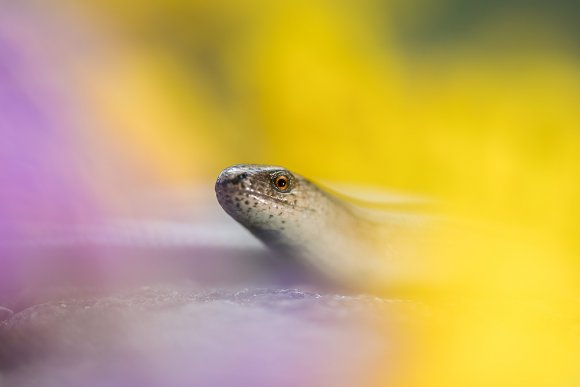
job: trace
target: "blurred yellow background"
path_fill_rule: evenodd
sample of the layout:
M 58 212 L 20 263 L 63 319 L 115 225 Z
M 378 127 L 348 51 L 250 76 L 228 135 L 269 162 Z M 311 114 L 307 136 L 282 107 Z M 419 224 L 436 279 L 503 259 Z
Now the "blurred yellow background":
M 472 302 L 458 304 L 449 317 L 426 331 L 424 346 L 403 385 L 456 386 L 572 386 L 580 381 L 578 350 L 580 258 L 580 73 L 578 47 L 577 5 L 571 1 L 535 3 L 470 0 L 341 2 L 320 0 L 291 2 L 180 0 L 140 2 L 128 1 L 60 1 L 28 8 L 11 7 L 11 36 L 36 65 L 32 82 L 46 82 L 69 100 L 68 109 L 53 113 L 66 116 L 77 130 L 73 135 L 91 174 L 89 185 L 100 195 L 122 196 L 123 179 L 110 171 L 122 171 L 140 181 L 171 185 L 210 181 L 223 167 L 238 163 L 280 164 L 311 178 L 359 182 L 441 198 L 453 213 L 486 221 L 518 240 L 502 247 L 487 239 L 461 249 L 470 256 L 451 256 L 448 264 L 470 265 L 472 274 L 455 292 L 474 294 Z M 379 370 L 369 379 L 378 386 L 384 381 Z

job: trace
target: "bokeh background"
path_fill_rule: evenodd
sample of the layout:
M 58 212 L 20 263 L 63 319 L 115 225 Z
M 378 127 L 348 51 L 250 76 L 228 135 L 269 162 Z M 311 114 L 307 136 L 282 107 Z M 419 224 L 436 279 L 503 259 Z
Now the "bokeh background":
M 578 320 L 580 268 L 580 75 L 578 2 L 563 0 L 547 2 L 460 0 L 364 1 L 234 1 L 178 0 L 139 2 L 129 1 L 79 1 L 0 1 L 0 220 L 2 240 L 32 239 L 50 224 L 76 225 L 114 214 L 132 216 L 134 198 L 150 190 L 187 185 L 208 186 L 223 167 L 238 163 L 280 164 L 315 179 L 361 183 L 434 197 L 445 203 L 449 213 L 481 222 L 505 236 L 509 243 L 484 238 L 464 244 L 458 253 L 446 257 L 445 265 L 463 265 L 471 273 L 451 293 L 471 296 L 470 302 L 457 304 L 453 319 L 426 327 L 423 348 L 402 385 L 432 386 L 469 385 L 573 385 L 578 383 Z M 20 262 L 4 244 L 0 260 L 4 292 L 15 285 L 13 275 Z M 378 385 L 384 382 L 379 368 L 370 378 Z

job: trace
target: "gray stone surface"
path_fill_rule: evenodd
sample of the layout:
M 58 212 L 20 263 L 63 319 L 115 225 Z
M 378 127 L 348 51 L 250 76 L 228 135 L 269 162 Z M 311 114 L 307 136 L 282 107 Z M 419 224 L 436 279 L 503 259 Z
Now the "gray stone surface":
M 325 295 L 292 289 L 201 290 L 191 284 L 147 287 L 114 295 L 96 297 L 84 296 L 33 306 L 15 314 L 0 326 L 0 385 L 17 387 L 54 386 L 356 386 L 380 366 L 384 373 L 396 372 L 404 344 L 401 339 L 401 326 L 409 326 L 409 315 L 423 312 L 423 307 L 417 303 L 364 296 Z

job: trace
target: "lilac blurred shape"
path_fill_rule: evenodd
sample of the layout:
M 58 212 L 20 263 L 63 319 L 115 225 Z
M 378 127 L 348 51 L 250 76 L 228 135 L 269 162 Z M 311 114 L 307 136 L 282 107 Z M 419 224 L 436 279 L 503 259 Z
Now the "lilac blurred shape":
M 400 324 L 418 313 L 422 316 L 424 307 L 419 303 L 381 299 L 376 297 L 321 294 L 292 289 L 228 289 L 200 290 L 190 284 L 176 286 L 156 285 L 106 297 L 77 297 L 36 306 L 16 314 L 0 330 L 0 340 L 4 340 L 4 346 L 0 348 L 0 376 L 4 371 L 6 383 L 14 387 L 53 386 L 241 386 L 345 386 L 362 385 L 379 363 L 385 375 L 392 375 L 405 361 L 398 353 L 404 341 Z
M 0 242 L 34 237 L 48 233 L 53 224 L 75 224 L 97 217 L 97 205 L 86 186 L 86 177 L 79 173 L 80 165 L 74 127 L 67 118 L 67 111 L 73 110 L 59 94 L 61 90 L 51 89 L 47 80 L 54 76 L 55 69 L 46 65 L 46 52 L 37 52 L 41 42 L 31 46 L 30 39 L 19 39 L 19 33 L 12 28 L 14 21 L 7 22 L 12 13 L 4 12 L 0 15 Z M 23 257 L 19 257 L 7 243 L 0 243 L 0 299 L 20 287 L 19 275 L 26 263 Z

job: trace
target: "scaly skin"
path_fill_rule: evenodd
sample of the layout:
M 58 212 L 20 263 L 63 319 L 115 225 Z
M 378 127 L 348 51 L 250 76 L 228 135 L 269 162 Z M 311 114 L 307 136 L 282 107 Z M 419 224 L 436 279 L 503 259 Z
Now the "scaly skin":
M 227 168 L 220 173 L 215 186 L 217 199 L 224 210 L 275 252 L 296 257 L 313 267 L 328 278 L 350 286 L 379 287 L 397 282 L 404 282 L 417 275 L 416 253 L 418 222 L 411 217 L 365 210 L 322 189 L 310 181 L 281 167 L 243 164 Z M 282 188 L 275 186 L 280 175 L 286 182 Z

